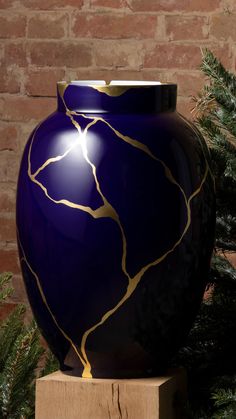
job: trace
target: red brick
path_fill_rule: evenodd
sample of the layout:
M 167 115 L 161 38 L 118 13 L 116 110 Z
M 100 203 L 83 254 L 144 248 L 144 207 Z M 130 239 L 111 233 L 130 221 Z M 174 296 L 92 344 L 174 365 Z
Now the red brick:
M 33 131 L 35 128 L 36 124 L 35 120 L 30 120 L 32 121 L 27 121 L 27 123 L 22 123 L 20 128 L 21 128 L 18 136 L 19 150 L 19 154 L 22 155 L 24 149 L 27 141 L 30 135 Z M 55 102 L 56 104 L 56 101 Z
M 215 44 L 217 45 L 212 45 L 208 46 L 208 50 L 209 48 L 213 53 L 221 62 L 226 68 L 230 69 L 232 64 L 232 51 L 231 47 L 229 50 L 229 44 L 225 43 L 224 45 L 220 46 L 219 47 L 219 43 Z
M 0 116 L 3 112 L 5 102 L 3 98 L 1 96 L 0 99 Z
M 188 72 L 189 73 L 180 73 L 178 72 L 170 73 L 170 77 L 169 81 L 170 81 L 177 84 L 178 86 L 178 96 L 186 96 L 184 97 L 191 96 L 189 97 L 195 96 L 197 92 L 200 92 L 202 88 L 206 81 L 204 75 L 199 71 L 198 73 L 192 74 Z
M 91 0 L 91 7 L 100 8 L 106 8 L 119 9 L 123 7 L 124 3 L 122 0 Z
M 68 34 L 68 14 L 61 14 L 53 12 L 49 13 L 43 13 L 37 14 L 29 19 L 28 26 L 28 38 L 62 38 Z
M 34 317 L 31 309 L 29 303 L 28 298 L 25 290 L 26 297 L 25 295 L 26 301 L 24 301 L 24 304 L 26 308 L 26 310 L 24 318 L 26 324 L 32 323 L 31 322 Z M 40 343 L 41 341 L 41 335 L 40 337 Z
M 13 14 L 9 14 L 11 15 L 4 16 L 0 16 L 0 38 L 15 38 L 24 37 L 26 33 L 26 17 L 21 15 Z
M 0 92 L 3 93 L 19 93 L 20 89 L 20 76 L 17 72 L 15 68 L 7 67 L 1 67 L 0 70 Z
M 209 33 L 208 30 L 208 18 L 201 16 L 188 16 L 174 15 L 170 15 L 165 17 L 166 23 L 166 32 L 169 40 L 200 40 L 208 38 Z
M 104 80 L 108 83 L 112 80 L 139 80 L 141 76 L 141 72 L 137 70 L 110 69 L 103 69 L 98 68 L 94 69 L 88 70 L 83 69 L 79 69 L 79 70 L 73 73 L 73 77 L 70 76 L 69 72 L 66 78 L 67 79 L 71 79 L 86 80 L 94 80 L 92 79 Z
M 21 67 L 25 67 L 27 65 L 26 52 L 26 48 L 25 44 L 17 42 L 12 43 L 8 44 L 5 47 L 5 61 L 8 65 L 15 64 Z
M 12 213 L 16 210 L 15 209 L 16 192 L 15 189 L 17 188 L 10 186 L 11 185 L 1 183 L 0 186 L 0 212 L 3 213 Z
M 70 70 L 66 71 L 65 80 L 91 80 L 95 79 L 100 80 L 105 80 L 108 84 L 112 80 L 141 80 L 141 71 L 137 69 L 132 70 L 119 68 L 118 69 L 114 68 L 110 68 L 106 69 L 95 67 L 97 68 L 91 69 L 78 69 L 77 71 L 73 70 L 72 73 Z
M 195 119 L 194 118 L 194 114 L 192 112 L 193 109 L 195 105 L 189 98 L 178 98 L 177 105 L 177 111 L 188 119 L 191 120 Z
M 65 71 L 60 69 L 42 69 L 40 70 L 29 70 L 27 76 L 26 89 L 27 95 L 38 96 L 56 96 L 56 85 L 57 81 L 64 80 L 65 78 Z
M 9 314 L 13 311 L 17 304 L 15 303 L 8 303 L 8 302 L 1 305 L 0 314 L 0 322 L 1 322 L 8 317 Z
M 83 5 L 84 1 L 82 0 L 66 0 L 66 3 L 65 0 L 21 0 L 21 4 L 23 4 L 26 8 L 36 10 L 40 9 L 41 10 L 48 10 L 62 8 L 68 7 L 66 6 L 77 8 L 75 9 L 80 9 Z
M 28 300 L 25 287 L 24 284 L 23 279 L 21 275 L 14 275 L 12 279 L 12 283 L 14 290 L 13 294 L 12 295 L 9 300 L 12 302 L 19 303 L 28 303 Z
M 16 151 L 17 149 L 17 128 L 12 125 L 8 125 L 6 126 L 0 126 L 0 151 L 7 150 L 11 150 Z M 1 201 L 1 196 L 0 198 L 0 203 Z
M 0 9 L 7 9 L 11 7 L 12 7 L 12 6 L 14 2 L 14 0 L 0 0 Z
M 2 41 L 0 44 L 0 64 L 1 66 L 5 66 L 4 50 L 4 44 Z
M 63 66 L 75 68 L 78 67 L 86 67 L 91 65 L 92 63 L 91 47 L 90 44 L 80 43 L 67 41 L 69 42 L 33 42 L 29 44 L 29 47 L 31 63 L 40 66 L 50 66 L 57 67 Z
M 225 41 L 230 38 L 236 41 L 236 14 L 230 13 L 232 14 L 224 14 L 216 15 L 212 17 L 212 22 L 210 30 L 210 34 L 216 38 L 218 40 L 223 40 Z
M 196 69 L 200 65 L 201 61 L 201 52 L 199 47 L 192 45 L 168 44 L 157 44 L 151 51 L 147 51 L 145 55 L 144 63 L 144 67 L 149 68 L 165 68 L 169 69 L 173 68 L 188 69 Z
M 16 229 L 15 218 L 12 218 L 0 215 L 0 241 L 4 242 L 7 241 L 15 241 L 16 239 Z
M 12 183 L 16 183 L 18 175 L 20 160 L 19 156 L 15 153 L 11 151 L 5 151 L 0 153 L 0 176 L 1 182 L 5 182 L 9 184 Z
M 134 38 L 138 39 L 149 38 L 153 38 L 155 34 L 157 24 L 157 20 L 156 16 L 149 15 L 145 16 L 139 15 L 118 15 L 106 14 L 88 15 L 82 14 L 77 16 L 73 28 L 74 35 L 80 37 L 87 37 L 107 39 L 111 39 Z
M 146 12 L 155 11 L 161 11 L 159 12 L 168 11 L 170 12 L 175 11 L 185 11 L 189 12 L 193 11 L 202 12 L 213 11 L 219 8 L 220 4 L 220 0 L 178 0 L 180 1 L 174 0 L 131 0 L 130 5 L 133 11 L 148 11 Z
M 12 98 L 7 96 L 5 99 L 5 103 L 2 112 L 2 116 L 1 114 L 3 120 L 16 121 L 20 121 L 41 120 L 43 119 L 56 109 L 56 100 L 52 98 L 29 98 L 22 96 L 17 96 Z
M 165 70 L 147 69 L 142 69 L 142 78 L 143 80 L 152 81 L 159 81 L 163 83 L 169 82 L 173 82 L 171 73 Z
M 110 67 L 120 68 L 125 67 L 129 67 L 133 69 L 138 70 L 142 66 L 142 62 L 141 51 L 142 46 L 136 44 L 132 42 L 119 42 L 105 41 L 103 42 L 97 42 L 94 47 L 95 48 L 94 53 L 95 64 L 99 67 L 103 68 Z
M 4 248 L 6 249 L 0 249 L 0 272 L 9 271 L 7 272 L 18 273 L 19 275 L 20 271 L 20 267 L 19 262 L 18 253 L 17 249 L 10 249 Z

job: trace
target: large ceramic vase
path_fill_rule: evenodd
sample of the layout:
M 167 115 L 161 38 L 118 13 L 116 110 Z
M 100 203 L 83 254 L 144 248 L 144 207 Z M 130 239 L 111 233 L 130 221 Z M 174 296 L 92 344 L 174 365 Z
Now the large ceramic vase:
M 107 85 L 103 82 L 58 82 L 58 110 L 37 126 L 30 137 L 24 151 L 19 176 L 17 202 L 17 219 L 18 241 L 22 271 L 30 303 L 41 331 L 60 363 L 61 369 L 82 377 L 143 377 L 161 373 L 168 365 L 173 355 L 184 342 L 197 312 L 206 285 L 214 237 L 214 191 L 207 150 L 203 140 L 195 128 L 176 112 L 176 85 L 156 83 L 116 83 Z

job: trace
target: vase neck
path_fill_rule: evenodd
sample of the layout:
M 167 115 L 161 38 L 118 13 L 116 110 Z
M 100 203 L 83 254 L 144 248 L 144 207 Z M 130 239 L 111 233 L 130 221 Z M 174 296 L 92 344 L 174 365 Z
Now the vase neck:
M 89 113 L 148 113 L 171 112 L 175 111 L 176 107 L 177 85 L 169 83 L 149 82 L 123 82 L 119 81 L 108 84 L 102 81 L 78 81 L 66 82 L 62 81 L 57 83 L 58 106 L 58 110 L 64 112 L 68 110 Z

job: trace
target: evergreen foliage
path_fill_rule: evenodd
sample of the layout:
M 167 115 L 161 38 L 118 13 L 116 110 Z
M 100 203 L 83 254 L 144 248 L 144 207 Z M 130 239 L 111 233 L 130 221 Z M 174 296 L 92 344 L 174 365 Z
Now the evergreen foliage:
M 216 238 L 214 254 L 212 260 L 208 286 L 209 296 L 203 301 L 197 318 L 188 338 L 187 344 L 178 355 L 178 363 L 184 365 L 187 369 L 189 378 L 190 402 L 187 417 L 194 419 L 236 419 L 236 274 L 236 270 L 230 262 L 230 253 L 236 252 L 236 76 L 225 69 L 219 61 L 209 50 L 205 50 L 201 67 L 209 82 L 196 100 L 196 122 L 209 146 L 212 163 L 212 170 L 215 177 L 216 189 Z
M 0 419 L 30 419 L 34 417 L 35 380 L 38 363 L 45 351 L 40 344 L 39 333 L 38 329 L 34 320 L 27 326 L 24 322 L 25 307 L 19 304 L 0 325 Z M 0 306 L 12 292 L 12 288 L 8 285 L 12 274 L 6 273 L 0 275 Z M 48 353 L 45 366 L 40 375 L 44 375 L 58 368 L 57 364 L 51 353 Z

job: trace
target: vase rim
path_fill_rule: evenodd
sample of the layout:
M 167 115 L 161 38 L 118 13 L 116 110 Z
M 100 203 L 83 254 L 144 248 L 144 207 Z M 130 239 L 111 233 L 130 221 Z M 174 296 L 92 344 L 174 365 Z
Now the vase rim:
M 74 80 L 69 82 L 65 81 L 57 81 L 58 103 L 58 110 L 63 112 L 70 110 L 88 113 L 101 113 L 105 112 L 116 113 L 153 113 L 167 111 L 174 111 L 176 106 L 177 85 L 173 83 L 162 83 L 158 81 L 124 80 L 113 80 L 108 83 L 104 80 Z
M 102 86 L 106 88 L 119 86 L 128 87 L 150 87 L 162 85 L 176 85 L 175 83 L 171 82 L 164 82 L 152 80 L 112 80 L 108 82 L 104 80 L 75 80 L 67 81 L 63 80 L 57 82 L 58 85 L 69 86 L 67 85 L 84 86 L 88 86 L 86 87 L 95 86 Z

